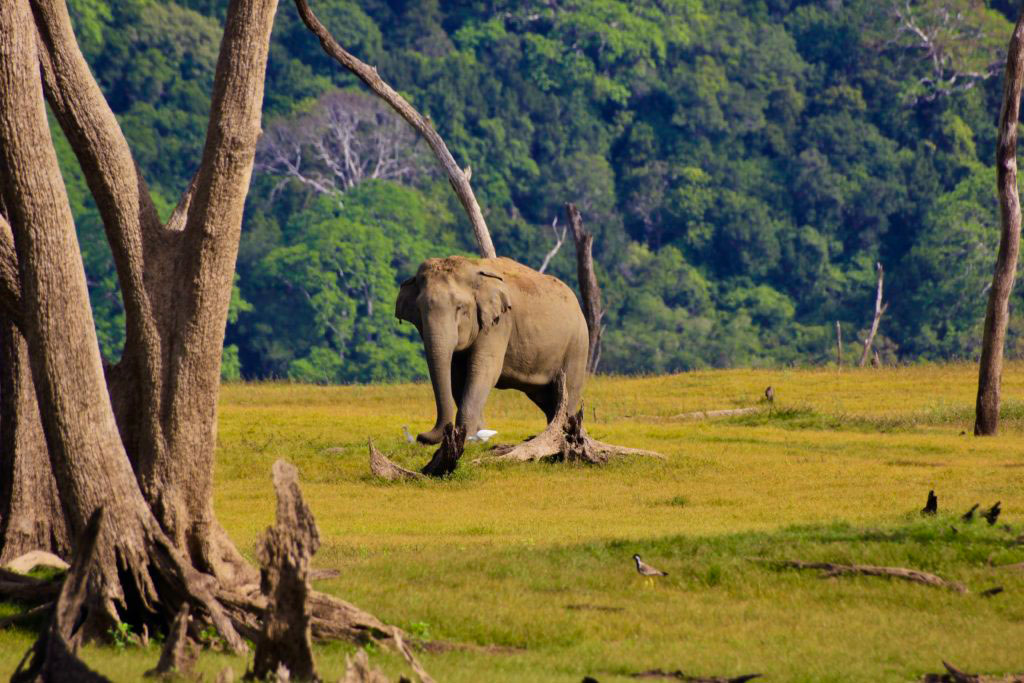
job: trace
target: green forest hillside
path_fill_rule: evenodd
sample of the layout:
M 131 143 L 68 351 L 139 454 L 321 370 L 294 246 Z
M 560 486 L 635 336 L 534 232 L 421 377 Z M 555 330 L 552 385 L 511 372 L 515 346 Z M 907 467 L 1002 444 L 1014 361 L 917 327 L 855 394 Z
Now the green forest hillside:
M 873 314 L 876 262 L 885 266 L 888 301 L 878 344 L 885 362 L 976 357 L 998 233 L 993 161 L 1004 52 L 1016 4 L 1008 0 L 391 0 L 316 0 L 313 8 L 342 44 L 372 65 L 435 123 L 461 165 L 469 167 L 498 252 L 538 268 L 563 225 L 562 205 L 575 201 L 596 238 L 595 255 L 608 309 L 601 372 L 656 373 L 699 368 L 825 362 L 830 356 L 836 320 L 849 340 L 862 336 Z M 397 285 L 426 257 L 473 251 L 467 221 L 425 147 L 395 116 L 323 54 L 288 2 L 281 2 L 267 74 L 264 127 L 245 218 L 223 368 L 227 378 L 289 378 L 322 383 L 406 380 L 426 377 L 415 330 L 392 317 Z M 184 187 L 199 161 L 225 2 L 217 0 L 69 0 L 81 44 L 136 153 L 162 212 Z M 103 227 L 66 141 L 57 140 L 76 217 L 104 354 L 115 360 L 123 338 L 123 314 Z M 575 286 L 572 241 L 553 258 L 549 271 Z M 1007 353 L 1019 357 L 1024 350 L 1019 316 L 1010 328 Z

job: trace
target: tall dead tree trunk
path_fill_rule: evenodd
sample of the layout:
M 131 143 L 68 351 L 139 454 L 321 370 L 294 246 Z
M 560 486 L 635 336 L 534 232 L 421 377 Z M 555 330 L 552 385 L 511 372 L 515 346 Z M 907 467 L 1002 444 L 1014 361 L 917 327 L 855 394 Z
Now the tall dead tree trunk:
M 1016 148 L 1021 91 L 1024 78 L 1024 8 L 1022 10 L 1009 43 L 996 154 L 997 174 L 997 188 L 1000 206 L 1001 236 L 985 318 L 976 407 L 975 435 L 994 435 L 998 428 L 1002 368 L 1005 337 L 1009 318 L 1009 299 L 1013 286 L 1018 257 L 1021 225 L 1021 213 L 1017 180 Z
M 602 306 L 601 295 L 594 269 L 592 253 L 593 235 L 584 229 L 581 215 L 574 203 L 567 203 L 566 209 L 573 232 L 577 257 L 578 282 L 582 298 L 584 316 L 588 327 L 589 341 L 587 370 L 592 373 L 596 372 L 600 359 L 601 352 L 602 320 L 604 313 Z
M 888 307 L 888 303 L 883 304 L 883 294 L 884 270 L 880 262 L 876 264 L 878 276 L 874 317 L 868 336 L 864 341 L 864 348 L 859 361 L 859 367 L 864 367 L 876 336 L 881 318 L 884 314 Z
M 31 550 L 46 550 L 67 559 L 70 555 L 70 543 L 44 438 L 24 339 L 13 323 L 0 314 L 0 565 Z
M 423 116 L 406 100 L 380 77 L 376 68 L 366 64 L 340 46 L 312 11 L 306 0 L 294 0 L 300 16 L 307 27 L 319 40 L 324 51 L 356 76 L 389 105 L 418 132 L 424 137 L 447 175 L 450 183 L 469 219 L 481 258 L 495 258 L 496 254 L 485 220 L 470 183 L 472 173 L 469 167 L 464 170 L 458 166 L 443 140 L 427 118 Z

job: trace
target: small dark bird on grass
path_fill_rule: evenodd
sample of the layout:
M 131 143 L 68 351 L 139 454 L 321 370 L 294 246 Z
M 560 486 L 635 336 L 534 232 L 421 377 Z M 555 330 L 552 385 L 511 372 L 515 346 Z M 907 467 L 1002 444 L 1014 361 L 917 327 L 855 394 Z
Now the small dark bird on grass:
M 997 586 L 981 592 L 980 595 L 983 597 L 992 597 L 1001 593 L 1004 592 L 1004 588 L 1001 586 Z
M 764 393 L 765 398 L 768 403 L 773 403 L 775 394 L 774 390 L 772 386 L 768 386 Z
M 970 523 L 973 521 L 975 512 L 980 505 L 976 503 L 961 517 L 964 522 Z
M 937 511 L 937 497 L 934 492 L 935 491 L 930 489 L 925 507 L 921 511 L 921 515 L 935 515 Z
M 634 554 L 633 558 L 635 561 L 637 570 L 640 575 L 645 577 L 668 576 L 666 572 L 659 570 L 644 562 L 642 560 L 638 554 Z
M 989 525 L 994 525 L 996 522 L 1001 512 L 1000 500 L 996 502 L 990 509 L 985 512 L 982 516 L 988 521 Z

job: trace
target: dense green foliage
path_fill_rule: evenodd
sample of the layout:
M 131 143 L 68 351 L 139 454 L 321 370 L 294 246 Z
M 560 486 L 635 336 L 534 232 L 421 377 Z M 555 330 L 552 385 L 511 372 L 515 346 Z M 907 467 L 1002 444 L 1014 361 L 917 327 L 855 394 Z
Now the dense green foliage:
M 877 343 L 886 361 L 976 357 L 999 229 L 992 158 L 1001 90 L 999 68 L 1015 3 L 992 0 L 917 0 L 909 4 L 875 0 L 575 0 L 322 0 L 313 7 L 342 44 L 367 61 L 432 119 L 462 165 L 468 165 L 499 253 L 537 267 L 555 241 L 549 226 L 567 200 L 578 204 L 596 237 L 595 252 L 608 310 L 602 371 L 634 373 L 675 371 L 700 367 L 825 362 L 833 355 L 835 321 L 841 321 L 848 342 L 864 335 L 873 314 L 876 261 L 886 266 L 889 308 Z M 285 377 L 322 382 L 397 380 L 426 376 L 414 330 L 391 316 L 397 286 L 424 257 L 472 251 L 467 221 L 421 147 L 364 93 L 354 79 L 325 57 L 288 3 L 281 3 L 267 76 L 265 135 L 247 208 L 225 363 L 226 376 Z M 188 181 L 201 153 L 224 0 L 70 0 L 80 39 L 164 211 Z M 116 359 L 123 327 L 114 274 L 95 211 L 65 143 L 59 149 L 69 176 L 104 353 Z M 572 240 L 553 259 L 550 272 L 575 285 Z M 1020 354 L 1022 325 L 1015 322 L 1007 351 Z M 931 53 L 911 27 L 931 36 Z

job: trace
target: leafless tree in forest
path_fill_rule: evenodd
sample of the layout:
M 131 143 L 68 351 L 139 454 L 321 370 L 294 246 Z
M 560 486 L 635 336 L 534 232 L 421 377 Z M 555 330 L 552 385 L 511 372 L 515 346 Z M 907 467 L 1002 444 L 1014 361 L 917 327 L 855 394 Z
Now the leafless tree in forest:
M 884 270 L 880 262 L 875 264 L 878 276 L 876 294 L 875 308 L 873 320 L 871 327 L 867 336 L 864 340 L 864 346 L 862 354 L 859 361 L 859 367 L 864 367 L 866 363 L 877 333 L 881 318 L 888 308 L 889 304 L 888 302 L 883 303 Z
M 928 64 L 928 73 L 918 80 L 919 92 L 915 93 L 914 101 L 931 101 L 941 97 L 968 90 L 985 80 L 998 74 L 1001 62 L 999 55 L 1002 38 L 995 32 L 997 16 L 982 3 L 966 2 L 962 0 L 928 0 L 916 2 L 909 0 L 892 0 L 891 10 L 895 23 L 895 36 L 885 45 L 917 56 Z
M 1022 8 L 1008 47 L 1003 98 L 996 151 L 997 185 L 1000 209 L 1001 235 L 986 312 L 979 370 L 979 380 L 976 407 L 975 435 L 992 435 L 997 432 L 998 426 L 1004 345 L 1009 319 L 1009 300 L 1013 287 L 1018 258 L 1021 226 L 1021 212 L 1017 176 L 1016 152 L 1021 92 L 1024 79 L 1024 8 Z
M 568 226 L 564 226 L 560 234 L 557 228 L 558 217 L 557 216 L 552 220 L 551 229 L 555 239 L 555 243 L 551 250 L 548 251 L 537 271 L 544 274 L 551 261 L 558 252 L 563 244 L 567 235 L 568 230 Z
M 338 91 L 323 96 L 311 113 L 296 118 L 279 121 L 268 127 L 256 145 L 255 172 L 281 177 L 273 191 L 275 195 L 290 180 L 297 180 L 319 194 L 344 192 L 369 179 L 383 179 L 413 182 L 425 169 L 423 155 L 417 148 L 418 136 L 380 100 L 356 92 Z
M 26 344 L 5 342 L 5 383 L 26 387 L 26 361 L 35 387 L 38 412 L 12 407 L 19 395 L 5 396 L 1 418 L 4 434 L 33 441 L 31 419 L 41 415 L 41 431 L 69 537 L 77 539 L 99 510 L 103 511 L 87 573 L 88 594 L 76 640 L 101 635 L 115 622 L 128 621 L 164 631 L 186 603 L 199 620 L 214 624 L 232 649 L 245 650 L 243 636 L 256 634 L 262 609 L 258 595 L 242 588 L 257 581 L 257 571 L 243 559 L 213 515 L 212 479 L 221 355 L 242 217 L 260 125 L 265 69 L 276 0 L 230 0 L 213 87 L 208 132 L 199 167 L 169 219 L 162 223 L 120 127 L 81 54 L 63 0 L 0 0 L 0 315 L 22 335 Z M 107 369 L 101 361 L 75 229 L 48 124 L 46 102 L 71 144 L 103 220 L 124 298 L 126 325 L 123 357 Z M 389 639 L 392 629 L 343 601 L 313 593 L 313 635 Z M 59 516 L 46 510 L 47 495 L 25 500 L 30 515 L 51 518 L 51 533 L 58 538 Z M 14 464 L 42 468 L 40 457 L 28 454 Z M 1 545 L 16 541 L 7 523 Z

